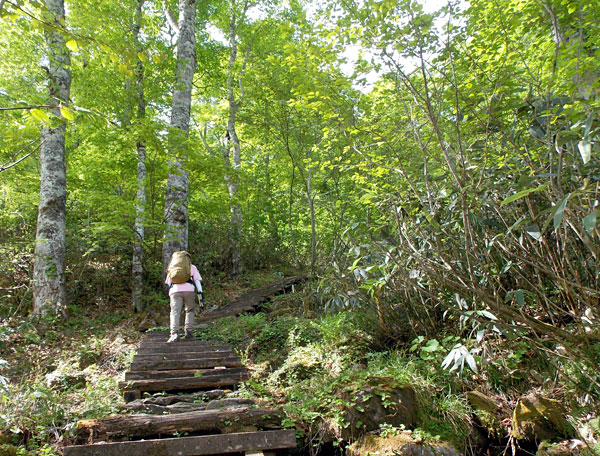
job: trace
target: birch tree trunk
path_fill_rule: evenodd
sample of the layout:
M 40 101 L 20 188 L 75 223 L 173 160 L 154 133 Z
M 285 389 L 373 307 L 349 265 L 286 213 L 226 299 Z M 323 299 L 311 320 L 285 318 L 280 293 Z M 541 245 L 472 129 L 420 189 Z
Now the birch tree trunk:
M 241 262 L 240 243 L 242 231 L 242 215 L 241 208 L 238 198 L 239 178 L 238 173 L 241 166 L 241 147 L 236 131 L 236 117 L 240 102 L 236 99 L 234 91 L 234 67 L 237 56 L 237 33 L 235 7 L 235 1 L 232 6 L 232 12 L 229 25 L 229 34 L 230 56 L 228 65 L 227 80 L 227 90 L 229 113 L 228 112 L 227 135 L 227 140 L 226 147 L 224 152 L 226 164 L 231 167 L 233 172 L 225 177 L 230 199 L 230 211 L 231 215 L 230 224 L 230 244 L 229 249 L 231 257 L 232 275 L 237 278 L 242 272 Z M 228 159 L 231 150 L 233 151 L 232 156 L 232 160 Z
M 173 95 L 171 120 L 170 143 L 171 155 L 165 200 L 165 211 L 164 216 L 167 229 L 163 246 L 163 272 L 165 272 L 172 253 L 178 250 L 184 250 L 188 248 L 188 199 L 189 185 L 186 167 L 187 156 L 186 145 L 189 129 L 192 87 L 193 78 L 196 67 L 196 49 L 195 24 L 196 0 L 179 0 L 179 32 L 177 44 L 177 65 Z
M 144 225 L 145 219 L 146 193 L 145 185 L 146 175 L 146 147 L 141 138 L 137 142 L 137 153 L 138 157 L 137 168 L 136 218 L 134 229 L 134 236 L 132 260 L 132 302 L 134 311 L 139 312 L 143 310 L 142 298 L 143 288 L 143 260 L 144 252 L 143 245 L 145 237 L 145 229 Z M 143 63 L 138 57 L 136 68 L 136 81 L 137 117 L 142 120 L 145 116 L 144 79 L 143 73 L 144 71 Z M 145 0 L 138 0 L 138 4 L 136 10 L 135 22 L 133 26 L 133 30 L 134 38 L 138 52 L 143 51 L 139 38 L 141 26 L 142 10 Z
M 37 223 L 33 283 L 33 314 L 39 315 L 64 313 L 66 302 L 65 275 L 65 217 L 66 195 L 65 139 L 66 123 L 57 107 L 51 111 L 56 116 L 51 125 L 43 126 L 41 133 L 40 164 L 41 168 L 40 185 L 40 198 Z M 48 99 L 48 105 L 67 105 L 71 86 L 70 55 L 62 35 L 56 29 L 62 28 L 65 20 L 64 0 L 46 0 L 45 4 L 57 28 L 45 30 L 45 39 L 47 47 Z

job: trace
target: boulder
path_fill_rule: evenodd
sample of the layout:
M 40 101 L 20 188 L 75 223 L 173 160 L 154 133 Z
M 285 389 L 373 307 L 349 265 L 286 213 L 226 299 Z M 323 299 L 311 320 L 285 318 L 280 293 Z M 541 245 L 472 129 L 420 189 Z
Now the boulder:
M 519 399 L 512 415 L 512 434 L 515 439 L 519 440 L 535 442 L 540 442 L 544 440 L 554 441 L 563 438 L 568 438 L 572 432 L 571 428 L 565 417 L 567 412 L 563 404 L 553 399 L 543 397 L 533 393 Z
M 446 443 L 436 442 L 418 442 L 412 437 L 410 433 L 402 433 L 398 435 L 383 437 L 369 434 L 365 435 L 346 448 L 346 456 L 362 456 L 366 455 L 391 456 L 401 455 L 406 456 L 458 456 L 461 454 L 450 445 Z
M 466 397 L 473 410 L 478 422 L 488 436 L 494 439 L 500 439 L 506 436 L 507 432 L 506 427 L 502 425 L 502 421 L 503 415 L 501 405 L 496 401 L 490 397 L 478 391 L 470 391 L 466 393 Z
M 382 424 L 386 423 L 394 427 L 400 427 L 411 428 L 415 427 L 417 419 L 417 406 L 415 392 L 410 386 L 390 387 L 394 379 L 387 379 L 388 383 L 380 381 L 379 385 L 367 386 L 353 397 L 346 393 L 342 394 L 342 403 L 347 405 L 342 412 L 343 422 L 341 423 L 333 419 L 325 421 L 322 426 L 321 433 L 325 442 L 337 440 L 351 441 L 368 432 L 378 430 Z

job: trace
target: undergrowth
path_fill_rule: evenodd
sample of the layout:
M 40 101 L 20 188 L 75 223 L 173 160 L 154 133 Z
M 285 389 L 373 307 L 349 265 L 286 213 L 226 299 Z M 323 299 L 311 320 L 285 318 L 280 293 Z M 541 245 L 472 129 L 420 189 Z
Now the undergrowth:
M 3 320 L 0 325 L 0 435 L 3 454 L 24 456 L 37 454 L 50 455 L 59 454 L 60 447 L 68 443 L 73 433 L 76 422 L 81 419 L 111 415 L 117 412 L 122 401 L 117 385 L 120 374 L 131 361 L 138 335 L 130 329 L 131 322 L 122 310 L 113 314 L 83 312 L 75 307 L 70 307 L 68 320 L 49 318 L 38 321 L 15 317 Z

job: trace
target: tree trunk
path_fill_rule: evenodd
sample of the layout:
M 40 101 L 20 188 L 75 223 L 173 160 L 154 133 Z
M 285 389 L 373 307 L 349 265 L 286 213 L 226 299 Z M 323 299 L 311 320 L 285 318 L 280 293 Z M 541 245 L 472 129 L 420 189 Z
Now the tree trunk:
M 242 216 L 241 207 L 238 200 L 239 177 L 238 175 L 241 165 L 241 149 L 235 126 L 236 120 L 236 116 L 239 105 L 235 98 L 234 87 L 234 67 L 237 56 L 237 43 L 236 20 L 235 12 L 232 12 L 229 25 L 229 36 L 230 54 L 227 77 L 227 90 L 229 110 L 227 128 L 226 162 L 232 169 L 231 175 L 226 176 L 226 180 L 230 199 L 230 210 L 231 214 L 230 225 L 231 232 L 230 237 L 230 247 L 232 275 L 237 278 L 242 272 L 241 263 L 240 243 L 242 231 Z M 229 160 L 229 155 L 231 148 L 233 152 L 232 161 Z
M 165 240 L 163 244 L 163 272 L 165 272 L 172 253 L 178 250 L 186 250 L 188 246 L 188 207 L 189 187 L 188 174 L 186 169 L 187 153 L 187 148 L 186 144 L 188 136 L 191 106 L 192 82 L 196 66 L 196 53 L 195 20 L 196 0 L 179 0 L 179 33 L 177 45 L 177 67 L 173 95 L 171 121 L 171 129 L 169 137 L 171 155 L 165 200 L 164 218 L 166 225 Z
M 141 138 L 137 141 L 137 153 L 138 157 L 137 170 L 136 218 L 134 229 L 134 236 L 132 262 L 132 302 L 134 311 L 139 312 L 143 310 L 142 298 L 143 288 L 143 264 L 145 229 L 144 225 L 145 217 L 146 193 L 145 185 L 146 175 L 146 147 Z M 145 115 L 144 82 L 143 73 L 144 69 L 142 60 L 138 59 L 136 67 L 136 83 L 138 111 L 137 114 L 138 119 L 143 119 Z M 138 0 L 138 4 L 136 10 L 136 17 L 133 29 L 134 38 L 138 52 L 142 52 L 142 46 L 139 40 L 139 34 L 141 26 L 142 11 L 143 5 L 145 0 Z
M 235 431 L 246 426 L 251 426 L 266 429 L 275 429 L 280 428 L 283 415 L 280 410 L 269 407 L 260 408 L 240 407 L 239 408 L 190 412 L 163 416 L 156 416 L 143 414 L 84 420 L 77 422 L 77 440 L 91 442 L 92 440 L 99 441 L 108 439 L 115 441 L 119 439 L 144 438 L 160 435 L 189 432 L 219 433 Z
M 55 108 L 51 112 L 59 118 L 52 120 L 52 126 L 43 126 L 41 133 L 40 163 L 41 167 L 40 199 L 38 213 L 33 281 L 33 311 L 36 316 L 52 313 L 64 313 L 66 302 L 65 275 L 65 217 L 66 195 L 65 138 L 66 125 L 65 120 L 61 117 L 59 109 Z M 62 105 L 68 104 L 71 83 L 70 56 L 63 37 L 57 30 L 62 29 L 65 19 L 64 0 L 46 0 L 46 6 L 50 14 L 54 16 L 55 29 L 45 31 L 45 38 L 47 46 L 48 68 L 49 105 L 56 105 L 57 101 Z
M 316 255 L 316 219 L 314 205 L 314 198 L 312 192 L 312 173 L 313 169 L 310 165 L 307 172 L 306 185 L 306 191 L 309 208 L 310 215 L 311 229 L 311 270 L 314 274 L 315 271 Z M 310 161 L 310 155 L 307 155 L 307 157 Z

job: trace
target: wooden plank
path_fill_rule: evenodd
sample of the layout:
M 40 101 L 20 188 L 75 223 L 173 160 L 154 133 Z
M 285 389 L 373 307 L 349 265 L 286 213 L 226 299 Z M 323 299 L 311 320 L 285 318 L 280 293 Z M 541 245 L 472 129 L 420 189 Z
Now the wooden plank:
M 133 362 L 130 367 L 130 371 L 157 370 L 176 370 L 199 369 L 206 369 L 223 366 L 229 368 L 235 368 L 243 366 L 239 357 L 227 357 L 225 358 L 210 358 L 202 359 L 180 360 L 145 361 Z
M 151 354 L 136 354 L 133 358 L 133 362 L 157 361 L 178 360 L 199 359 L 226 358 L 236 356 L 236 354 L 230 350 L 228 351 L 213 351 L 182 353 L 173 353 Z
M 96 441 L 118 440 L 138 438 L 152 438 L 162 435 L 172 435 L 176 433 L 192 432 L 215 433 L 231 433 L 251 426 L 255 429 L 280 429 L 283 414 L 280 410 L 269 407 L 258 408 L 244 407 L 197 411 L 170 415 L 154 415 L 138 414 L 112 417 L 101 419 L 82 420 L 77 423 L 77 441 L 92 443 Z
M 136 371 L 129 371 L 125 373 L 125 381 L 134 380 L 150 379 L 171 378 L 196 377 L 217 377 L 221 376 L 226 377 L 232 377 L 236 376 L 241 379 L 245 380 L 249 375 L 245 368 L 234 368 L 216 369 L 198 369 L 176 370 Z
M 64 447 L 64 456 L 145 456 L 149 455 L 158 456 L 176 455 L 181 456 L 197 456 L 269 450 L 296 448 L 296 438 L 294 430 L 278 430 L 274 431 L 250 432 L 219 435 L 211 435 L 164 439 L 72 446 Z
M 150 347 L 159 348 L 166 348 L 170 350 L 173 349 L 169 347 L 174 347 L 197 348 L 206 349 L 213 346 L 213 345 L 198 344 L 196 340 L 182 339 L 177 339 L 176 341 L 169 344 L 164 340 L 158 340 L 158 339 L 140 343 L 140 348 L 152 348 Z M 227 349 L 227 344 L 219 344 L 216 348 L 220 348 L 224 345 Z M 229 348 L 233 348 L 230 345 Z
M 235 376 L 211 376 L 174 378 L 150 379 L 123 381 L 119 382 L 119 388 L 127 390 L 138 390 L 142 392 L 176 391 L 220 387 L 236 385 L 241 381 L 241 376 L 237 375 Z
M 233 350 L 232 346 L 224 344 L 219 345 L 199 346 L 188 346 L 175 343 L 175 344 L 156 345 L 148 346 L 140 346 L 137 350 L 137 354 L 155 354 L 170 353 L 193 352 L 213 351 L 218 352 L 229 351 Z

